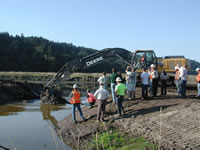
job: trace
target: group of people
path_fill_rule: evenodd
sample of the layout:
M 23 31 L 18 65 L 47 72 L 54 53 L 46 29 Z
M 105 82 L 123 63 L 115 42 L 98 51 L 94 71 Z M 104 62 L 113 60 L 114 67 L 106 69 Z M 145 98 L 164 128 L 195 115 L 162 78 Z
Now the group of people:
M 97 109 L 97 122 L 104 122 L 104 115 L 106 103 L 106 101 L 109 97 L 110 95 L 108 91 L 105 87 L 105 82 L 102 81 L 102 79 L 100 83 L 99 81 L 99 87 L 93 95 L 90 91 L 89 89 L 87 92 L 87 100 L 90 106 L 93 106 L 96 102 L 98 106 Z M 85 119 L 82 112 L 80 104 L 81 104 L 81 94 L 79 90 L 78 91 L 78 87 L 75 83 L 75 85 L 73 85 L 73 89 L 70 95 L 71 99 L 70 102 L 72 105 L 72 115 L 73 123 L 75 124 L 77 123 L 76 118 L 75 112 L 76 108 L 77 108 L 80 114 L 81 119 L 84 121 L 85 121 Z M 117 84 L 114 90 L 117 104 L 118 112 L 119 116 L 124 115 L 124 111 L 123 106 L 122 104 L 125 93 L 126 87 L 122 82 L 121 78 L 119 77 L 117 77 L 115 81 L 116 81 Z
M 175 68 L 176 72 L 175 77 L 175 81 L 177 89 L 177 93 L 183 97 L 185 97 L 186 93 L 186 87 L 188 79 L 188 74 L 187 65 L 184 65 L 181 67 L 180 68 L 178 64 Z M 198 92 L 196 97 L 199 98 L 200 98 L 200 68 L 196 68 L 197 75 L 196 79 L 197 85 L 197 90 Z
M 112 69 L 112 73 L 110 76 L 110 85 L 113 104 L 117 104 L 117 116 L 122 116 L 125 114 L 123 106 L 124 97 L 127 90 L 128 100 L 132 100 L 135 99 L 136 87 L 137 76 L 135 70 L 131 66 L 127 66 L 125 72 L 127 77 L 123 78 L 120 72 L 116 72 L 115 68 Z M 165 70 L 161 72 L 160 76 L 154 64 L 152 64 L 149 69 L 143 68 L 143 72 L 141 74 L 142 100 L 148 98 L 148 88 L 150 88 L 150 93 L 152 97 L 157 96 L 157 91 L 159 79 L 160 77 L 161 85 L 161 95 L 167 95 L 167 81 L 169 78 Z M 98 80 L 99 84 L 99 89 L 96 90 L 94 94 L 90 92 L 90 90 L 87 91 L 87 100 L 91 108 L 96 102 L 98 106 L 97 109 L 97 122 L 104 122 L 104 114 L 105 110 L 106 102 L 110 95 L 108 91 L 108 83 L 109 79 L 106 77 L 106 73 L 104 71 L 102 75 Z M 184 97 L 186 93 L 186 86 L 188 78 L 188 73 L 187 66 L 185 65 L 181 67 L 177 65 L 175 68 L 176 72 L 175 76 L 175 80 L 177 89 L 177 93 Z M 76 108 L 77 108 L 83 121 L 85 121 L 80 105 L 81 101 L 81 95 L 75 83 L 72 90 L 70 103 L 72 104 L 72 118 L 74 123 L 76 123 L 76 119 L 75 112 Z M 198 93 L 198 97 L 200 97 L 200 68 L 197 68 L 198 75 L 196 79 L 197 83 Z

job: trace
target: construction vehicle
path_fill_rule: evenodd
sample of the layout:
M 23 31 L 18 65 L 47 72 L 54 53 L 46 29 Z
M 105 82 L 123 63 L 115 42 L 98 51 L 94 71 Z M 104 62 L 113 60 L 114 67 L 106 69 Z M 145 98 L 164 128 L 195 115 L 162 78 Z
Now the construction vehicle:
M 181 65 L 183 65 L 187 63 L 186 59 L 182 57 L 178 58 L 168 58 L 158 59 L 155 54 L 153 50 L 137 50 L 133 53 L 127 50 L 120 48 L 107 48 L 92 54 L 81 59 L 80 59 L 78 63 L 74 65 L 70 62 L 66 63 L 57 73 L 44 87 L 44 89 L 40 97 L 43 103 L 53 104 L 62 103 L 65 101 L 59 95 L 55 90 L 57 85 L 64 79 L 69 77 L 72 73 L 76 72 L 80 72 L 87 68 L 100 63 L 108 59 L 113 57 L 116 58 L 116 57 L 128 65 L 134 68 L 138 74 L 138 80 L 140 80 L 140 72 L 141 74 L 143 68 L 149 68 L 151 64 L 154 64 L 158 70 L 158 72 L 162 72 L 160 71 L 164 69 L 169 73 L 173 73 L 175 72 L 174 67 L 175 67 L 177 63 Z M 174 76 L 168 76 L 170 77 L 170 81 L 173 82 L 174 80 Z
M 56 89 L 57 85 L 64 79 L 69 78 L 70 75 L 75 72 L 80 72 L 90 67 L 100 63 L 110 58 L 118 58 L 122 61 L 128 65 L 129 65 L 133 64 L 131 62 L 133 53 L 127 50 L 120 48 L 107 48 L 92 54 L 81 59 L 79 61 L 77 64 L 73 64 L 72 62 L 67 62 L 56 74 L 44 87 L 44 88 L 41 94 L 40 93 L 40 98 L 42 102 L 42 103 L 51 104 L 55 104 L 64 103 L 66 102 L 59 94 Z
M 190 61 L 183 56 L 170 56 L 160 57 L 158 58 L 153 50 L 136 50 L 134 53 L 132 60 L 132 62 L 133 66 L 137 69 L 136 72 L 141 73 L 143 68 L 150 68 L 150 65 L 153 64 L 155 65 L 158 72 L 161 73 L 163 69 L 164 70 L 168 73 L 169 78 L 168 83 L 168 85 L 172 85 L 174 84 L 175 66 L 179 65 L 180 66 L 187 65 L 188 69 L 190 69 Z M 140 76 L 138 76 L 138 80 L 140 80 Z M 142 59 L 143 61 L 143 62 L 141 61 Z

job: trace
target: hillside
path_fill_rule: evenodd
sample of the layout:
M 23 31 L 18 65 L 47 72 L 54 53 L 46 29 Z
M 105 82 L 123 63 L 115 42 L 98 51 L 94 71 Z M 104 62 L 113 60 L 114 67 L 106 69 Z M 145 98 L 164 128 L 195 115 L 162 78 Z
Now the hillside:
M 50 41 L 44 38 L 31 36 L 32 37 L 24 37 L 23 34 L 19 36 L 18 35 L 14 36 L 10 35 L 6 32 L 0 32 L 0 71 L 13 71 L 48 72 L 57 72 L 65 63 L 73 60 L 75 63 L 79 61 L 79 59 L 90 54 L 94 53 L 98 50 L 85 47 L 75 46 L 71 43 L 63 43 Z M 119 71 L 124 72 L 124 68 L 126 67 L 126 64 L 123 64 L 120 60 L 112 58 L 100 64 L 94 66 L 84 71 L 85 72 L 101 72 L 105 71 L 107 72 L 111 72 L 111 68 L 114 67 Z M 191 67 L 193 71 L 198 67 L 200 67 L 200 63 L 191 59 Z

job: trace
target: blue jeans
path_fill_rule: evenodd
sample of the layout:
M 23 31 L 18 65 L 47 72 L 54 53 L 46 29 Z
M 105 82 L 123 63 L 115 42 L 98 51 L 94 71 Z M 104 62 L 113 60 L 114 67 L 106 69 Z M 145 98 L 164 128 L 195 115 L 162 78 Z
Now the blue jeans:
M 115 89 L 116 83 L 111 83 L 111 90 L 113 101 L 113 102 L 117 102 L 116 101 Z
M 200 83 L 198 83 L 197 86 L 198 92 L 198 96 L 200 96 Z
M 180 87 L 179 94 L 181 94 L 181 96 L 185 96 L 186 94 L 186 88 L 187 80 L 180 80 L 179 87 Z
M 180 88 L 179 84 L 179 80 L 175 80 L 176 88 L 177 88 L 177 92 L 179 95 Z
M 123 113 L 124 115 L 124 109 L 122 104 L 124 97 L 125 96 L 118 96 L 116 97 L 117 99 L 116 98 L 117 102 L 118 114 L 122 115 L 121 114 Z
M 146 85 L 142 84 L 142 98 L 146 98 L 148 95 L 148 86 L 150 85 Z
M 74 123 L 76 120 L 76 113 L 75 115 L 76 108 L 77 108 L 80 114 L 80 118 L 81 116 L 82 120 L 85 120 L 80 106 L 80 103 L 75 103 L 77 104 L 72 104 L 72 118 Z

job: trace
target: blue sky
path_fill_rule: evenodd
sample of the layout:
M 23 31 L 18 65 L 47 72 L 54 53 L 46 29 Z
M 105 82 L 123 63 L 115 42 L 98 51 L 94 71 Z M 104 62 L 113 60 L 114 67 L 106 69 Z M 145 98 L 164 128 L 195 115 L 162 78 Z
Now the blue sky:
M 156 52 L 157 56 L 176 55 L 183 55 L 188 58 L 200 61 L 200 0 L 0 0 L 0 32 L 8 32 L 13 35 L 24 33 L 24 36 L 41 36 L 50 40 L 62 42 L 72 43 L 77 46 L 81 46 L 98 49 L 100 50 L 104 48 L 119 47 L 132 51 L 139 49 L 152 49 Z

